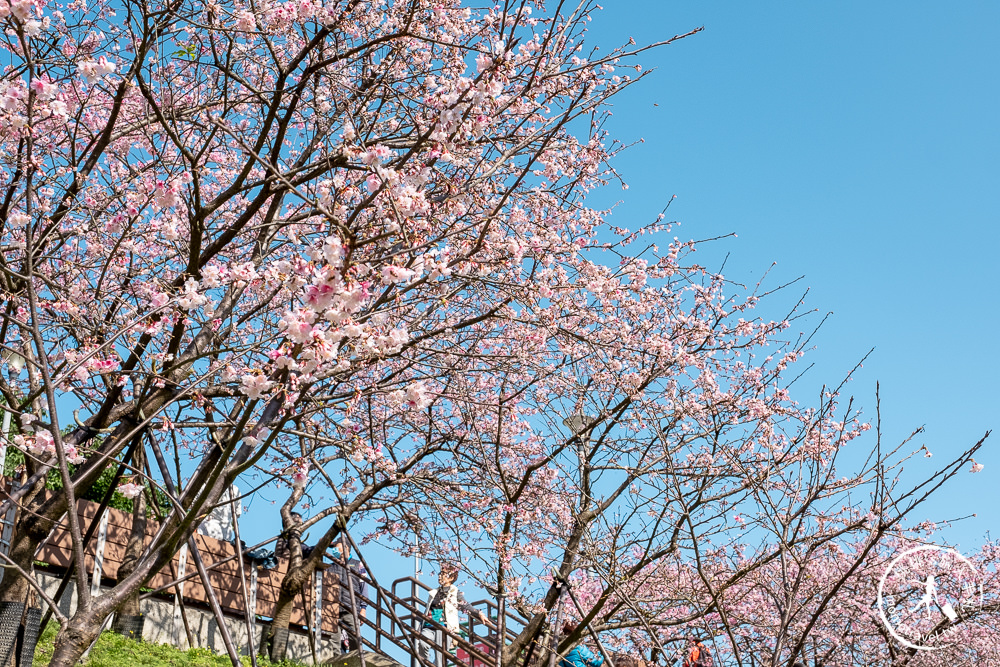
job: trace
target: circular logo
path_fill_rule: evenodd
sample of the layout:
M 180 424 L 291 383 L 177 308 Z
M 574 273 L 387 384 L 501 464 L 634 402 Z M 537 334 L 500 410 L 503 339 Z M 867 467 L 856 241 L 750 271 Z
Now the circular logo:
M 930 545 L 926 545 L 905 551 L 892 561 L 880 580 L 878 591 L 878 607 L 882 620 L 892 636 L 903 645 L 916 650 L 927 651 L 942 649 L 954 644 L 953 636 L 960 622 L 973 611 L 982 606 L 983 594 L 980 576 L 968 559 L 952 548 Z

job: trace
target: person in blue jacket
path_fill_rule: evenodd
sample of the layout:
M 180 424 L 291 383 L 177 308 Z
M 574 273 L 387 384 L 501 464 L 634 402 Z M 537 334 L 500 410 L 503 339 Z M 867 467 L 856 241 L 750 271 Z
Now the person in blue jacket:
M 582 644 L 578 644 L 563 657 L 560 662 L 560 667 L 600 667 L 603 662 L 603 655 L 595 655 L 592 651 Z M 570 636 L 576 631 L 577 627 L 575 623 L 569 622 L 564 625 L 562 631 L 563 638 Z

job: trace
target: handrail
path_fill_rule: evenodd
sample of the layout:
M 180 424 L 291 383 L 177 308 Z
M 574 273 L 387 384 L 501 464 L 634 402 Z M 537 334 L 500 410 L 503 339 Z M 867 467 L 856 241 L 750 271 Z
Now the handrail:
M 458 665 L 466 664 L 457 660 L 457 651 L 460 647 L 469 655 L 472 661 L 493 662 L 493 657 L 481 650 L 476 643 L 477 637 L 487 643 L 488 650 L 496 651 L 496 637 L 487 632 L 485 636 L 476 634 L 476 618 L 470 617 L 468 623 L 468 638 L 452 632 L 445 626 L 426 616 L 424 610 L 428 601 L 423 601 L 417 593 L 419 588 L 428 593 L 433 589 L 412 577 L 404 577 L 394 581 L 392 585 L 393 595 L 396 599 L 396 605 L 409 612 L 401 617 L 408 621 L 414 621 L 411 631 L 420 636 L 419 641 L 430 644 L 437 653 L 442 647 L 422 636 L 424 625 L 430 625 L 442 633 L 442 638 L 455 647 L 456 657 L 452 658 L 450 652 L 445 651 L 442 663 L 452 662 Z M 402 597 L 396 594 L 396 587 L 402 583 L 410 583 L 410 596 Z M 411 663 L 411 667 L 415 667 L 415 658 Z
M 516 615 L 506 610 L 504 614 L 506 621 L 505 626 L 505 636 L 512 641 L 520 634 L 519 631 L 515 631 L 512 626 L 512 622 L 522 629 L 529 620 L 518 613 Z M 486 614 L 488 618 L 499 618 L 499 606 L 495 600 L 487 598 L 469 603 L 472 606 L 477 607 L 482 606 L 486 608 Z
M 432 588 L 412 577 L 403 577 L 392 582 L 390 589 L 383 588 L 369 570 L 364 574 L 353 570 L 350 576 L 371 586 L 372 592 L 360 598 L 375 612 L 359 619 L 359 646 L 386 655 L 387 644 L 401 650 L 410 657 L 410 667 L 435 667 L 438 663 L 445 667 L 491 667 L 496 661 L 496 652 L 499 648 L 494 626 L 490 623 L 484 624 L 472 615 L 464 626 L 468 633 L 454 632 L 424 614 L 428 602 L 420 594 L 430 592 Z M 517 637 L 519 628 L 526 624 L 527 620 L 519 615 L 505 612 L 504 643 Z M 421 659 L 414 649 L 421 644 L 429 645 L 439 656 L 432 665 Z M 484 608 L 490 618 L 498 618 L 493 613 L 499 608 L 494 600 L 484 599 L 469 604 L 474 607 Z M 424 636 L 422 631 L 428 625 L 441 633 L 442 643 Z M 370 628 L 375 637 L 369 638 L 364 636 L 363 628 Z M 485 624 L 486 632 L 479 630 Z
M 395 593 L 397 585 L 406 579 L 393 581 L 392 591 L 385 590 L 372 576 L 352 571 L 350 576 L 371 586 L 375 593 L 362 598 L 375 612 L 375 618 L 359 618 L 361 626 L 371 628 L 375 635 L 374 642 L 359 633 L 359 647 L 369 647 L 378 653 L 386 655 L 383 646 L 383 639 L 411 656 L 411 667 L 423 664 L 412 648 L 425 643 L 441 656 L 440 664 L 458 667 L 473 667 L 478 664 L 492 664 L 495 659 L 489 652 L 496 650 L 495 637 L 475 634 L 474 619 L 470 618 L 468 638 L 453 632 L 446 627 L 425 616 L 423 610 L 426 604 L 416 596 L 402 597 Z M 422 635 L 422 628 L 428 624 L 442 633 L 443 642 L 456 650 L 454 655 L 442 645 Z M 468 662 L 458 659 L 457 652 L 460 648 L 468 657 Z M 413 581 L 422 588 L 426 588 L 422 583 Z M 433 663 L 424 667 L 436 667 Z M 411 592 L 415 594 L 415 586 Z M 400 609 L 405 613 L 398 613 Z
M 512 613 L 506 610 L 505 614 L 507 631 L 505 635 L 511 639 L 516 638 L 519 633 L 511 628 L 511 623 L 522 628 L 531 620 L 518 613 Z M 433 588 L 413 577 L 408 576 L 395 580 L 392 585 L 394 595 L 398 584 L 403 583 L 409 583 L 411 587 L 411 599 L 418 599 L 415 593 L 417 588 L 429 594 Z M 499 620 L 499 606 L 494 599 L 487 598 L 470 602 L 470 606 L 486 608 L 486 617 Z M 478 622 L 470 618 L 470 627 Z
M 483 663 L 491 665 L 496 661 L 495 655 L 489 655 L 478 649 L 477 640 L 485 642 L 488 650 L 494 654 L 497 650 L 497 637 L 494 631 L 501 627 L 499 620 L 499 605 L 493 599 L 483 599 L 468 603 L 472 606 L 485 609 L 485 615 L 496 622 L 496 626 L 486 625 L 488 631 L 484 635 L 476 632 L 476 627 L 484 625 L 472 615 L 468 621 L 468 638 L 457 637 L 448 631 L 447 636 L 458 643 L 457 648 L 461 648 L 469 655 L 472 665 L 481 659 Z M 402 577 L 392 582 L 392 595 L 408 614 L 404 614 L 403 619 L 414 622 L 414 630 L 418 632 L 425 623 L 440 629 L 444 627 L 425 616 L 423 612 L 427 602 L 421 599 L 419 592 L 428 594 L 433 588 L 413 577 Z M 513 641 L 529 620 L 518 613 L 504 612 L 504 644 Z M 406 597 L 396 589 L 408 585 L 410 589 Z M 467 667 L 466 664 L 449 656 L 448 661 Z M 465 645 L 472 645 L 473 651 L 468 650 Z M 416 667 L 415 662 L 410 667 Z

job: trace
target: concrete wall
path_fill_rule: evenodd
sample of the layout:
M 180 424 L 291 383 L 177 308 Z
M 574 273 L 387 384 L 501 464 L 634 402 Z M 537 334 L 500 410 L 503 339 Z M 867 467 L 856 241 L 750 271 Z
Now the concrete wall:
M 183 623 L 179 623 L 179 633 L 175 634 L 174 601 L 157 598 L 147 598 L 140 603 L 145 619 L 143 639 L 148 642 L 170 644 L 184 649 L 189 647 Z M 185 608 L 189 626 L 196 646 L 222 654 L 226 653 L 224 641 L 215 618 L 210 610 L 188 604 Z M 314 663 L 308 633 L 293 628 L 289 632 L 287 658 L 307 664 Z M 244 618 L 226 615 L 225 623 L 240 655 L 248 655 L 247 626 Z M 325 632 L 316 648 L 318 663 L 330 662 L 335 656 L 334 650 L 338 640 Z M 49 597 L 55 596 L 61 580 L 49 574 L 36 571 L 36 577 Z M 72 614 L 76 606 L 75 586 L 71 585 L 57 603 L 61 612 L 66 615 Z M 259 645 L 262 634 L 267 628 L 267 623 L 255 622 L 253 641 L 249 644 L 256 649 Z

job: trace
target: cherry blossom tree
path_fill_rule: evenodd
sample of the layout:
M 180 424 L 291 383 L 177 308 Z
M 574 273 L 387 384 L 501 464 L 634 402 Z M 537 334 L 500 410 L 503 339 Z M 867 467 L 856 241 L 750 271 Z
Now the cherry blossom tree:
M 454 371 L 491 355 L 526 374 L 554 336 L 570 341 L 577 332 L 557 322 L 564 288 L 580 279 L 597 291 L 615 272 L 575 258 L 603 233 L 602 215 L 584 206 L 584 194 L 615 176 L 606 163 L 618 148 L 601 130 L 608 97 L 643 76 L 623 67 L 641 48 L 586 53 L 581 40 L 594 3 L 550 9 L 532 0 L 474 11 L 455 1 L 209 2 L 44 3 L 0 2 L 7 59 L 0 90 L 0 131 L 3 309 L 0 331 L 5 358 L 26 360 L 24 370 L 9 364 L 0 391 L 22 428 L 10 443 L 28 453 L 20 487 L 4 502 L 21 507 L 8 565 L 23 575 L 0 582 L 0 600 L 24 599 L 35 547 L 110 465 L 125 467 L 121 490 L 133 496 L 152 485 L 171 498 L 172 510 L 114 588 L 92 598 L 85 578 L 83 532 L 74 511 L 65 515 L 73 545 L 79 606 L 71 618 L 61 616 L 53 665 L 75 663 L 105 619 L 166 563 L 239 475 L 263 464 L 269 452 L 289 447 L 306 418 L 341 425 L 358 405 L 374 404 L 388 415 L 422 411 L 443 391 L 458 393 Z M 354 500 L 357 508 L 394 480 L 377 476 Z M 38 492 L 51 469 L 63 480 L 63 493 L 44 496 Z M 289 460 L 281 474 L 301 479 L 306 461 Z M 366 441 L 374 457 L 387 457 L 384 437 Z M 168 462 L 196 460 L 186 481 Z M 477 392 L 494 391 L 483 379 Z
M 564 286 L 578 306 L 553 320 L 575 334 L 535 352 L 539 365 L 563 363 L 542 392 L 528 396 L 513 391 L 468 420 L 469 434 L 459 454 L 465 477 L 461 504 L 438 504 L 439 512 L 423 517 L 421 542 L 432 557 L 478 564 L 479 581 L 526 619 L 502 657 L 507 666 L 546 657 L 552 638 L 545 636 L 559 612 L 580 622 L 577 631 L 559 644 L 561 652 L 596 632 L 611 651 L 674 657 L 689 635 L 714 639 L 722 663 L 779 666 L 805 659 L 814 664 L 848 664 L 870 650 L 886 651 L 887 632 L 878 632 L 877 583 L 893 553 L 921 538 L 926 524 L 908 524 L 948 479 L 982 470 L 972 458 L 986 439 L 974 444 L 938 471 L 906 442 L 887 450 L 853 404 L 838 397 L 842 386 L 823 390 L 813 408 L 791 399 L 792 370 L 807 351 L 809 335 L 788 336 L 796 310 L 784 321 L 770 322 L 751 317 L 762 288 L 737 297 L 721 278 L 685 262 L 684 244 L 622 258 L 617 276 L 595 264 L 578 270 L 604 274 Z M 988 627 L 996 611 L 988 606 L 970 616 L 966 627 Z M 904 466 L 924 464 L 919 483 L 904 486 Z M 600 255 L 613 248 L 592 248 Z

